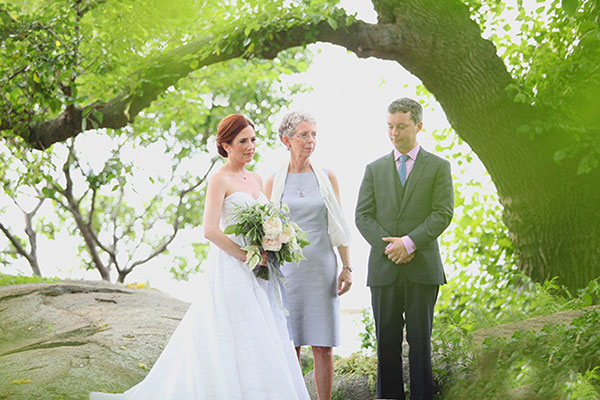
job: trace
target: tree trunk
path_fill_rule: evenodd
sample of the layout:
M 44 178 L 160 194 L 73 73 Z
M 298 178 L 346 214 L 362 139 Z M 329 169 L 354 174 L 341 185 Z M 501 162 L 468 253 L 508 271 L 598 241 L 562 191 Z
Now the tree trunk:
M 126 276 L 132 271 L 130 270 L 120 270 L 118 274 L 117 282 L 120 283 L 124 283 L 125 281 Z
M 63 171 L 66 181 L 66 188 L 55 187 L 58 193 L 62 195 L 66 201 L 66 204 L 59 200 L 59 204 L 72 215 L 79 230 L 84 240 L 94 266 L 100 274 L 103 280 L 110 282 L 110 269 L 104 265 L 97 249 L 96 237 L 92 229 L 91 223 L 86 223 L 80 209 L 80 201 L 75 200 L 73 193 L 73 182 L 69 171 L 73 161 L 73 145 L 70 146 L 68 159 L 63 166 Z
M 68 210 L 72 215 L 81 234 L 85 242 L 93 264 L 100 274 L 102 279 L 110 283 L 110 270 L 104 266 L 104 265 L 97 250 L 96 242 L 93 233 L 89 230 L 91 229 L 85 222 L 76 204 L 75 205 L 72 198 L 68 199 L 70 207 Z
M 38 261 L 37 248 L 37 234 L 33 227 L 33 217 L 40 207 L 44 200 L 42 198 L 39 202 L 37 207 L 30 213 L 24 213 L 25 219 L 25 231 L 29 239 L 31 250 L 30 248 L 29 257 L 26 257 L 29 263 L 32 270 L 33 274 L 40 277 L 42 276 Z
M 550 161 L 536 170 L 524 170 L 520 175 L 511 177 L 495 175 L 498 181 L 510 179 L 522 182 L 521 187 L 508 187 L 499 191 L 500 199 L 505 208 L 504 219 L 509 229 L 516 253 L 518 267 L 533 279 L 539 282 L 559 276 L 558 282 L 571 290 L 585 287 L 590 280 L 600 277 L 600 192 L 599 187 L 600 177 L 596 169 L 588 175 L 576 175 L 576 165 L 566 165 L 556 166 Z

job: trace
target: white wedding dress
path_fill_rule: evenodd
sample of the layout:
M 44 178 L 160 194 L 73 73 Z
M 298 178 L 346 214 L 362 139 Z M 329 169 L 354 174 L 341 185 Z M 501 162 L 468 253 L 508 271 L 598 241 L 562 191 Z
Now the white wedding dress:
M 283 310 L 274 301 L 270 301 L 268 293 L 272 291 L 273 282 L 256 278 L 247 265 L 211 244 L 205 275 L 197 295 L 162 353 L 144 380 L 122 394 L 90 393 L 90 400 L 118 399 L 127 400 L 310 400 L 289 334 Z M 249 193 L 235 192 L 224 199 L 221 221 L 221 229 L 231 223 L 228 217 L 235 206 L 267 201 L 263 193 L 255 200 Z M 243 244 L 240 237 L 230 236 L 239 244 Z

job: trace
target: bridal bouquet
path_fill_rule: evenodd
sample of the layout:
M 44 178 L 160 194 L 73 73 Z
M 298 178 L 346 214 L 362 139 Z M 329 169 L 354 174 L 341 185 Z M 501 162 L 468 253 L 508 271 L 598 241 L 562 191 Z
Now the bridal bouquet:
M 282 210 L 270 202 L 261 204 L 257 203 L 247 206 L 239 207 L 233 211 L 232 218 L 236 223 L 226 227 L 224 233 L 244 236 L 247 245 L 241 249 L 248 251 L 247 261 L 256 276 L 268 280 L 269 278 L 269 268 L 258 264 L 262 261 L 261 251 L 267 251 L 267 264 L 273 264 L 277 267 L 282 265 L 284 261 L 297 263 L 304 258 L 302 248 L 309 244 L 306 234 L 298 225 L 288 219 L 287 215 L 289 211 L 285 205 Z

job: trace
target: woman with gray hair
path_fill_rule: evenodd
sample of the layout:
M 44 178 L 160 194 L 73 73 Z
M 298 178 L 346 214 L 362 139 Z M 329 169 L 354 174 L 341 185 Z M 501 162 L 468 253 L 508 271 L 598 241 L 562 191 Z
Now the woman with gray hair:
M 350 289 L 352 271 L 349 261 L 349 231 L 340 207 L 339 186 L 334 172 L 317 167 L 310 159 L 317 142 L 316 121 L 308 114 L 293 111 L 284 117 L 279 128 L 280 139 L 290 152 L 290 161 L 265 182 L 265 193 L 275 204 L 286 203 L 290 210 L 290 218 L 307 233 L 310 244 L 303 251 L 305 258 L 298 264 L 285 263 L 281 268 L 289 284 L 287 290 L 290 322 L 297 354 L 299 359 L 301 346 L 310 345 L 313 350 L 315 378 L 319 400 L 330 400 L 333 380 L 333 347 L 339 345 L 340 337 L 339 296 Z M 338 277 L 338 262 L 332 247 L 337 247 L 342 263 L 341 272 Z

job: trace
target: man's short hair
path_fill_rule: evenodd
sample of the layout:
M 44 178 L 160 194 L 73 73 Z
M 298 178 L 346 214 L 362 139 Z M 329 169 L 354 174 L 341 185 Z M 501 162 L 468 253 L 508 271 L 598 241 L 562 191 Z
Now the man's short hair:
M 423 109 L 421 105 L 416 101 L 410 98 L 405 97 L 393 101 L 388 107 L 388 114 L 394 114 L 398 112 L 405 113 L 410 112 L 411 118 L 415 124 L 417 124 L 422 121 Z

